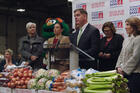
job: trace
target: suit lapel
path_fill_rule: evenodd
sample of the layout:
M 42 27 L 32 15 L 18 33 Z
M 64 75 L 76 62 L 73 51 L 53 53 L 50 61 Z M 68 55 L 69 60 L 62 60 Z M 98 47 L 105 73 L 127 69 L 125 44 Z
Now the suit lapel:
M 81 38 L 80 38 L 78 46 L 80 45 L 80 43 L 86 39 L 89 29 L 89 24 L 88 24 L 81 36 Z

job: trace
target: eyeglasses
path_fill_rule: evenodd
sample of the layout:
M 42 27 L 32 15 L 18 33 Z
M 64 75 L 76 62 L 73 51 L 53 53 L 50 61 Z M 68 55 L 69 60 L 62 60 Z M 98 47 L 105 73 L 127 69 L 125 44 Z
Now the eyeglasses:
M 102 32 L 107 33 L 113 32 L 110 30 L 105 30 Z

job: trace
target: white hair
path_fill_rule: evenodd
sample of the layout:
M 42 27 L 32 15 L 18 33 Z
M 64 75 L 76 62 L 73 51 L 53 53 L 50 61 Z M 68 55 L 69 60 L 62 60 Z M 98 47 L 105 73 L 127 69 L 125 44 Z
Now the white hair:
M 28 22 L 26 25 L 26 29 L 28 29 L 28 28 L 32 26 L 30 25 L 35 25 L 36 28 L 36 24 L 32 22 Z

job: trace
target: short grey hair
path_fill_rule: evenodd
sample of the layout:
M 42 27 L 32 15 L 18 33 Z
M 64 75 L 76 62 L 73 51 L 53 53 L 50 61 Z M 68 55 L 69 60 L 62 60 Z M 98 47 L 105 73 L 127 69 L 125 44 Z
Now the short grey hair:
M 36 23 L 30 22 L 29 21 L 26 25 L 26 29 L 28 29 L 28 28 L 32 26 L 30 25 L 35 25 L 36 27 Z
M 5 53 L 7 52 L 11 55 L 13 55 L 13 50 L 9 49 L 7 49 L 6 48 Z

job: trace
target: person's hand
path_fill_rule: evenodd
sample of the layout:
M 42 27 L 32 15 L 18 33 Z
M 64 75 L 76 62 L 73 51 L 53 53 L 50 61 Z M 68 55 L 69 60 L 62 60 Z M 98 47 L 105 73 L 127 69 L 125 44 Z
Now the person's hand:
M 123 70 L 119 67 L 117 69 L 117 73 L 124 75 L 122 74 L 124 74 Z
M 31 56 L 31 60 L 34 61 L 39 57 L 36 56 Z
M 104 58 L 108 58 L 107 59 L 111 57 L 111 54 L 109 53 L 104 53 Z
M 101 52 L 97 55 L 99 55 L 99 57 L 103 57 L 104 56 L 103 52 Z
M 29 62 L 25 62 L 24 65 L 28 66 L 29 64 Z
M 7 62 L 4 66 L 5 69 L 8 65 Z

